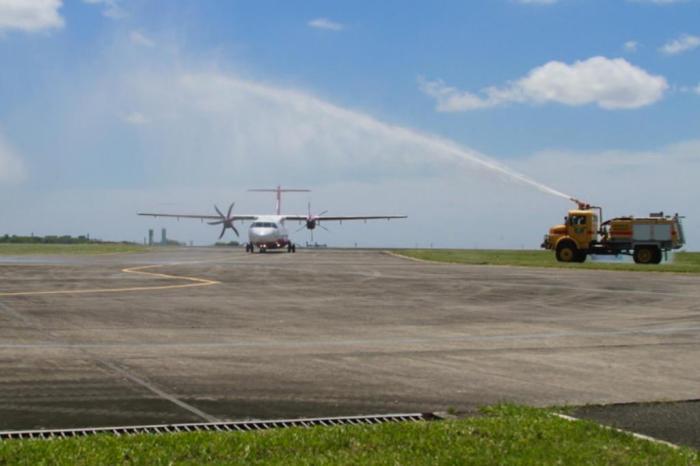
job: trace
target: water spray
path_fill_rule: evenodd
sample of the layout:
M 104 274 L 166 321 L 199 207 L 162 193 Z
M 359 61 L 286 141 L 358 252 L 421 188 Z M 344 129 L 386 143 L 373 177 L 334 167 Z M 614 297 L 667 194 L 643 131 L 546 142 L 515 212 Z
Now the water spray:
M 224 83 L 245 93 L 254 95 L 284 105 L 289 105 L 295 108 L 314 111 L 345 122 L 359 129 L 390 137 L 402 142 L 406 142 L 426 148 L 428 153 L 443 157 L 446 155 L 453 159 L 457 159 L 481 166 L 492 171 L 504 175 L 514 181 L 531 186 L 542 192 L 578 203 L 581 203 L 571 196 L 532 179 L 480 153 L 463 148 L 451 141 L 439 137 L 403 127 L 385 123 L 366 114 L 340 107 L 310 95 L 295 91 L 271 87 L 266 85 L 238 79 L 223 79 Z

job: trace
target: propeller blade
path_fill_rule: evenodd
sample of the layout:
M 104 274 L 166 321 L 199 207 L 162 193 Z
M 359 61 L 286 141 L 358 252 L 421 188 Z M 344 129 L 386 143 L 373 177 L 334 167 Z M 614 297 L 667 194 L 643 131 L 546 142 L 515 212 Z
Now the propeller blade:
M 214 207 L 217 213 L 223 218 L 225 218 L 225 217 L 221 211 L 219 210 L 218 206 L 214 205 Z
M 216 225 L 221 224 L 225 221 L 222 220 L 217 221 L 207 222 L 209 225 Z
M 329 210 L 326 210 L 322 212 L 318 214 L 317 213 L 317 217 L 319 217 L 324 215 L 329 212 L 327 211 Z
M 232 222 L 230 226 L 232 230 L 233 230 L 237 237 L 239 237 L 240 236 L 238 231 L 233 224 Z
M 227 217 L 228 218 L 232 217 L 231 216 L 232 211 L 235 205 L 235 202 L 232 202 L 228 210 Z
M 220 234 L 219 239 L 222 239 L 224 235 L 226 229 L 226 225 L 224 225 L 222 229 Z
M 295 233 L 307 228 L 305 223 L 304 225 L 303 225 L 299 228 L 296 230 L 295 229 Z
M 311 213 L 311 205 L 310 200 L 307 205 L 308 209 L 308 218 L 311 218 L 312 214 Z
M 316 225 L 322 228 L 328 232 L 330 233 L 331 231 L 327 228 L 319 223 Z

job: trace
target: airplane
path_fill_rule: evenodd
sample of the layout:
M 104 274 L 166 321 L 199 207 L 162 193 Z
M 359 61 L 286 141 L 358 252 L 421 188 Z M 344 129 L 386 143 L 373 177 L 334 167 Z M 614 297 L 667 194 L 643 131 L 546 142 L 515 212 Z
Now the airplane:
M 218 239 L 222 239 L 227 229 L 233 230 L 237 237 L 241 235 L 233 222 L 240 221 L 251 221 L 248 231 L 248 242 L 246 246 L 246 252 L 252 253 L 257 249 L 261 253 L 274 249 L 281 249 L 286 248 L 288 252 L 292 253 L 296 252 L 296 245 L 289 239 L 289 235 L 285 225 L 285 221 L 292 221 L 305 222 L 301 229 L 306 228 L 312 232 L 318 226 L 325 229 L 320 222 L 336 221 L 340 222 L 356 220 L 399 219 L 408 218 L 404 215 L 352 216 L 330 216 L 324 215 L 327 211 L 312 216 L 310 203 L 307 215 L 291 215 L 281 214 L 281 207 L 282 193 L 293 192 L 311 192 L 307 189 L 291 189 L 278 186 L 273 189 L 249 189 L 250 192 L 276 192 L 276 214 L 267 215 L 263 214 L 233 214 L 235 202 L 230 205 L 226 215 L 215 205 L 214 209 L 218 215 L 204 215 L 157 213 L 138 213 L 139 216 L 182 218 L 200 219 L 201 221 L 208 220 L 210 225 L 222 225 L 222 229 Z

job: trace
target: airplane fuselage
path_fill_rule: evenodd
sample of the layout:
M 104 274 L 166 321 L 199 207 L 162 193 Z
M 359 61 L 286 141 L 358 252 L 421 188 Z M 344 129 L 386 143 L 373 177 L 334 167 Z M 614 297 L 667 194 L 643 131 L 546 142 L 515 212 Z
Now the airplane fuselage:
M 283 216 L 271 215 L 269 216 L 260 216 L 250 224 L 248 231 L 249 243 L 259 249 L 269 249 L 286 248 L 291 244 L 288 236 L 288 232 L 284 224 L 284 220 Z

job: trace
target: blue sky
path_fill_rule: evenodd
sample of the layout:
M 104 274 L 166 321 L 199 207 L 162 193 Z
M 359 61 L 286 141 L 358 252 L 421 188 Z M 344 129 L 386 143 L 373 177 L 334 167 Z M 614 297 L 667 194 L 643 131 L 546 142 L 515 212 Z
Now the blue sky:
M 290 199 L 288 208 L 303 211 L 308 200 L 336 213 L 407 213 L 411 219 L 402 226 L 344 226 L 322 240 L 335 244 L 536 247 L 547 227 L 561 218 L 569 203 L 483 166 L 493 160 L 560 191 L 605 205 L 614 214 L 644 214 L 655 209 L 686 213 L 690 239 L 698 238 L 696 197 L 700 160 L 700 4 L 697 0 L 525 1 L 510 0 L 421 2 L 234 1 L 0 0 L 0 193 L 4 199 L 3 226 L 6 233 L 92 233 L 103 238 L 141 239 L 146 228 L 165 226 L 179 239 L 208 243 L 217 235 L 205 226 L 155 223 L 133 216 L 134 210 L 184 210 L 208 213 L 211 203 L 237 200 L 241 210 L 268 211 L 272 201 L 244 192 L 251 185 L 302 184 L 314 189 L 313 197 Z M 452 219 L 450 232 L 434 234 L 436 218 Z M 459 157 L 445 145 L 459 147 Z M 483 162 L 465 160 L 474 155 Z

